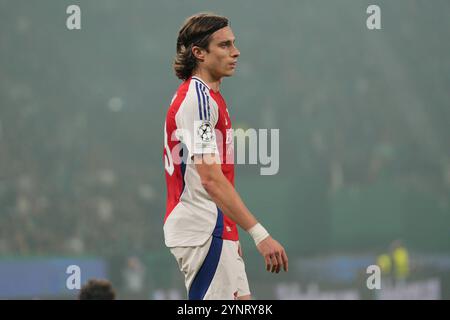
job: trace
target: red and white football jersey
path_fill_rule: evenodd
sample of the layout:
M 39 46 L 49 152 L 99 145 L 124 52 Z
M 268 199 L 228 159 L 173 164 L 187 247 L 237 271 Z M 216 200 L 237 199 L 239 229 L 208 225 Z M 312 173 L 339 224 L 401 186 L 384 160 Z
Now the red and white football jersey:
M 182 83 L 173 98 L 167 113 L 164 129 L 164 158 L 167 193 L 166 212 L 164 220 L 164 230 L 165 242 L 168 247 L 187 246 L 196 246 L 204 244 L 211 235 L 224 239 L 238 241 L 238 233 L 236 224 L 229 218 L 223 214 L 201 184 L 200 177 L 192 160 L 194 154 L 216 153 L 220 156 L 222 172 L 234 187 L 234 168 L 233 133 L 231 123 L 226 104 L 221 94 L 210 89 L 207 84 L 195 75 Z

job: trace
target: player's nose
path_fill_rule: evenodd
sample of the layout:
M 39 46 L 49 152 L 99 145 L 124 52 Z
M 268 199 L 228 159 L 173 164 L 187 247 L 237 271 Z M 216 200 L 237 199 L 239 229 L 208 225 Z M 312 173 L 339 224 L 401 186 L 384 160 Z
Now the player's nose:
M 233 48 L 232 55 L 235 59 L 236 58 L 240 56 L 240 52 L 237 47 L 233 45 Z

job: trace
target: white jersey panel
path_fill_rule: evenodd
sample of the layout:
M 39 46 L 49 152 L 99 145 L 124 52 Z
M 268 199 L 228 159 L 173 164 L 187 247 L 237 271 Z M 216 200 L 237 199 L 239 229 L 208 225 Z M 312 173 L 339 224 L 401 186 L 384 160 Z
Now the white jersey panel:
M 216 205 L 202 185 L 194 163 L 187 161 L 184 172 L 184 188 L 179 201 L 165 222 L 164 227 L 165 244 L 169 247 L 197 246 L 202 245 L 209 239 L 216 225 L 218 213 Z M 205 123 L 213 129 L 217 123 L 218 115 L 218 105 L 210 95 L 207 87 L 193 78 L 191 82 L 187 93 L 175 117 L 177 128 L 177 138 L 187 147 L 189 160 L 194 154 L 211 153 L 218 153 L 215 137 L 201 137 L 200 126 Z M 201 140 L 199 145 L 197 139 Z
M 192 79 L 187 94 L 178 111 L 175 117 L 177 128 L 177 137 L 186 145 L 190 159 L 195 154 L 218 153 L 214 129 L 216 125 L 218 117 L 218 105 L 210 95 L 208 90 L 202 82 Z

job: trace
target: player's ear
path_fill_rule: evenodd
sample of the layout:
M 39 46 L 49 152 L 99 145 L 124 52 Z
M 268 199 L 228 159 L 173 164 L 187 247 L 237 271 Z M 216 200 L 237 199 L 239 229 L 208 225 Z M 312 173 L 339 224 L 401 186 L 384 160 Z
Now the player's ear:
M 203 61 L 204 61 L 206 52 L 204 49 L 197 46 L 193 46 L 192 48 L 192 52 L 193 54 L 198 60 Z

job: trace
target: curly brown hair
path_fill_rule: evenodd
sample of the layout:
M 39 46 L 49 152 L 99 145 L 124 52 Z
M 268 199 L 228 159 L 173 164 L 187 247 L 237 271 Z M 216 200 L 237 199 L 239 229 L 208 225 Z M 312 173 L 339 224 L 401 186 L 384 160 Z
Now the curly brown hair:
M 197 60 L 192 51 L 193 46 L 197 46 L 208 51 L 209 44 L 211 39 L 211 35 L 216 31 L 229 25 L 228 18 L 210 13 L 199 13 L 186 19 L 178 34 L 176 49 L 176 56 L 173 63 L 173 67 L 176 75 L 179 79 L 185 80 L 190 77 L 197 66 Z

